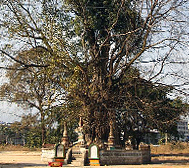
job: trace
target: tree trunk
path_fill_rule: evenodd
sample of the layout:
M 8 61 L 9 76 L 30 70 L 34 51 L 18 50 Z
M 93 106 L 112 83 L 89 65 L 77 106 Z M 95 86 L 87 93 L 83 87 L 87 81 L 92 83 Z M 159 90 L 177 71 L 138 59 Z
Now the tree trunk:
M 41 112 L 41 124 L 42 138 L 42 147 L 45 143 L 46 137 L 46 131 L 44 117 L 43 112 Z

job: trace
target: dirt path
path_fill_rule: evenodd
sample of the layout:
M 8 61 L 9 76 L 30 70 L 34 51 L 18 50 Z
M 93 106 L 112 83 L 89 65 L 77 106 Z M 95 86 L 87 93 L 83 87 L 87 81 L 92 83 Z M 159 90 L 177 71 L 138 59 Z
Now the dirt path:
M 27 167 L 46 167 L 48 163 L 42 162 L 41 159 L 41 152 L 21 151 L 0 151 L 0 168 L 9 167 L 18 167 L 22 168 Z
M 0 168 L 33 168 L 31 167 L 40 168 L 45 168 L 49 167 L 47 162 L 45 162 L 41 161 L 41 152 L 23 151 L 0 151 Z M 189 157 L 153 157 L 152 160 L 152 164 L 146 165 L 129 165 L 109 166 L 104 166 L 102 167 L 111 168 L 156 168 L 188 168 L 189 166 Z M 89 168 L 91 166 L 85 166 L 85 168 Z M 96 168 L 100 167 L 98 166 L 94 167 Z M 63 166 L 66 167 L 68 166 Z

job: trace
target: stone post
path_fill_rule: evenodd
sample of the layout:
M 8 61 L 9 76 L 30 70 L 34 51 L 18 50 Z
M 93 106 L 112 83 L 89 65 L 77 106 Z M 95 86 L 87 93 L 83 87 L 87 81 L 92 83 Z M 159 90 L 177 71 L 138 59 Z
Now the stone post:
M 79 127 L 83 127 L 83 121 L 81 116 L 79 122 Z
M 115 144 L 114 145 L 115 141 L 115 138 L 113 134 L 113 123 L 111 120 L 110 125 L 110 130 L 108 140 L 108 147 L 109 149 L 113 148 Z
M 78 136 L 78 140 L 81 144 L 81 146 L 84 146 L 85 142 L 85 136 L 83 132 L 83 121 L 81 117 L 80 116 L 79 126 L 78 130 L 79 128 Z
M 168 135 L 166 131 L 165 136 L 165 144 L 169 143 L 168 142 Z
M 151 154 L 150 145 L 141 143 L 139 146 L 139 150 L 143 151 L 142 152 L 142 163 L 150 163 L 151 161 Z
M 65 147 L 66 148 L 70 147 L 69 146 L 69 142 L 67 130 L 67 122 L 64 122 L 64 130 L 63 134 L 62 143 Z

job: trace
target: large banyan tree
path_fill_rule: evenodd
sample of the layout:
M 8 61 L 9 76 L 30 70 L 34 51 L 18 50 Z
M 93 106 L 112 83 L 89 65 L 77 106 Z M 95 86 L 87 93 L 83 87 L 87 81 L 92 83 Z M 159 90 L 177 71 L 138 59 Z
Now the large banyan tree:
M 166 93 L 170 91 L 170 87 L 161 87 L 152 83 L 146 79 L 142 79 L 140 69 L 136 63 L 142 61 L 144 54 L 149 50 L 154 50 L 154 53 L 150 52 L 151 56 L 145 55 L 145 58 L 153 58 L 153 54 L 157 54 L 156 49 L 165 48 L 166 51 L 159 54 L 157 62 L 160 66 L 157 72 L 151 73 L 150 80 L 161 74 L 165 62 L 180 41 L 179 31 L 175 31 L 170 34 L 168 32 L 174 28 L 165 22 L 171 18 L 173 22 L 175 18 L 174 10 L 182 7 L 188 2 L 181 0 L 114 0 L 110 1 L 106 0 L 62 0 L 58 1 L 54 0 L 33 0 L 32 2 L 29 0 L 3 0 L 1 3 L 4 13 L 2 21 L 2 25 L 6 28 L 3 32 L 18 43 L 12 43 L 1 50 L 3 56 L 10 58 L 22 65 L 23 69 L 31 66 L 35 66 L 48 69 L 49 77 L 51 81 L 56 83 L 66 92 L 63 104 L 70 104 L 70 102 L 77 104 L 76 110 L 68 114 L 76 116 L 82 117 L 84 124 L 84 131 L 94 140 L 107 140 L 109 135 L 110 123 L 113 123 L 114 133 L 119 143 L 121 136 L 126 140 L 129 131 L 139 130 L 139 126 L 144 129 L 153 128 L 163 128 L 162 125 L 170 125 L 178 118 L 181 111 L 181 103 L 178 101 L 172 101 L 166 97 Z M 40 47 L 40 53 L 43 49 L 45 54 L 40 54 L 45 60 L 37 65 L 32 63 L 32 59 L 28 63 L 14 57 L 21 51 Z M 17 47 L 13 52 L 10 51 L 13 44 Z M 176 22 L 177 25 L 182 22 Z M 158 57 L 154 56 L 154 60 Z

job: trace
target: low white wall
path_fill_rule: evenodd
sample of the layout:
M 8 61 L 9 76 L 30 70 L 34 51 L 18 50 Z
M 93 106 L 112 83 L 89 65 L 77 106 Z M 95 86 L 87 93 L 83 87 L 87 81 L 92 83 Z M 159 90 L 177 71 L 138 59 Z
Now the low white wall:
M 41 159 L 43 161 L 51 162 L 54 161 L 55 154 L 55 150 L 51 148 L 42 148 L 42 152 Z

